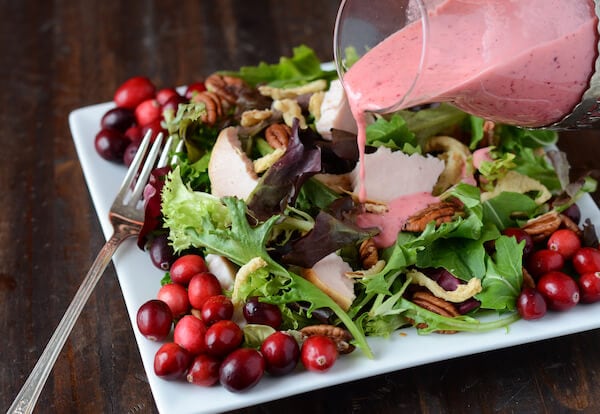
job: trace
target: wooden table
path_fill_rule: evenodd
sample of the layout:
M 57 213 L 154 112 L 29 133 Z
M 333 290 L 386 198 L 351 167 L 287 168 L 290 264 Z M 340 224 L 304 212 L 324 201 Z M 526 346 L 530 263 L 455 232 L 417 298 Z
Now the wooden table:
M 143 0 L 63 1 L 0 1 L 0 55 L 3 61 L 0 70 L 0 173 L 2 200 L 0 213 L 0 409 L 7 409 L 38 357 L 104 240 L 89 196 L 67 123 L 67 113 L 78 107 L 110 100 L 116 87 L 130 76 L 144 74 L 163 86 L 179 85 L 197 80 L 216 70 L 264 61 L 273 62 L 299 44 L 308 44 L 325 61 L 332 59 L 332 31 L 338 3 L 330 0 L 177 1 Z M 237 411 L 241 413 L 425 413 L 600 412 L 600 330 L 588 332 L 396 372 Z M 91 298 L 66 345 L 41 396 L 37 411 L 41 413 L 145 413 L 156 411 L 114 271 L 110 266 Z M 561 146 L 578 169 L 600 168 L 600 138 L 597 131 L 564 134 Z

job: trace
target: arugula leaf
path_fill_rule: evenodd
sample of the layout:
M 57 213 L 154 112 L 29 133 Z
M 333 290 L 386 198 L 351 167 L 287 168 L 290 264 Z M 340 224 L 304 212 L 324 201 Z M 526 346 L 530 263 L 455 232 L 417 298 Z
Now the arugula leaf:
M 522 255 L 525 242 L 518 243 L 514 237 L 500 236 L 495 242 L 495 248 L 496 252 L 493 259 L 488 256 L 487 263 L 487 272 L 485 276 L 482 280 L 482 292 L 475 296 L 481 303 L 482 308 L 501 310 L 515 310 L 516 306 L 516 300 L 521 290 L 523 280 L 522 267 Z
M 443 267 L 459 279 L 467 281 L 474 277 L 481 277 L 485 272 L 485 260 L 486 254 L 483 242 L 492 239 L 495 234 L 493 230 L 485 234 L 484 240 L 478 239 L 456 238 L 438 239 L 417 253 L 417 266 L 421 268 L 436 268 Z
M 512 192 L 502 192 L 499 195 L 487 200 L 482 203 L 483 209 L 483 218 L 485 222 L 492 223 L 501 231 L 508 227 L 513 227 L 517 225 L 517 220 L 516 213 L 522 216 L 528 217 L 532 217 L 539 207 L 532 198 L 524 194 Z
M 244 66 L 237 72 L 225 72 L 226 74 L 241 78 L 253 87 L 259 84 L 267 84 L 271 86 L 280 88 L 300 86 L 317 79 L 334 79 L 337 75 L 336 71 L 324 71 L 321 67 L 321 62 L 312 49 L 304 45 L 293 48 L 293 55 L 291 58 L 287 57 L 281 57 L 278 64 L 269 64 L 262 62 L 255 66 Z

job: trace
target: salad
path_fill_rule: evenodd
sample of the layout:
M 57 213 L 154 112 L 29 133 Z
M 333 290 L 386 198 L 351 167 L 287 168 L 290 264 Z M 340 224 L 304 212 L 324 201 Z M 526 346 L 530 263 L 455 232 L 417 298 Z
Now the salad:
M 366 155 L 360 160 L 354 125 L 336 71 L 325 70 L 311 48 L 302 46 L 278 62 L 216 73 L 188 92 L 186 99 L 176 94 L 176 105 L 162 105 L 159 124 L 148 122 L 184 144 L 176 165 L 154 172 L 154 179 L 146 192 L 146 218 L 138 246 L 161 252 L 161 263 L 170 265 L 176 257 L 198 255 L 215 264 L 224 293 L 239 313 L 245 305 L 254 301 L 276 306 L 282 318 L 277 330 L 297 333 L 317 326 L 330 333 L 335 328 L 348 333 L 346 341 L 369 357 L 374 357 L 366 338 L 370 336 L 388 336 L 408 325 L 422 334 L 472 332 L 504 328 L 519 319 L 536 319 L 549 310 L 567 310 L 581 300 L 597 301 L 598 282 L 592 277 L 591 288 L 582 286 L 583 275 L 600 271 L 600 255 L 592 223 L 580 224 L 576 202 L 583 193 L 595 191 L 595 180 L 585 176 L 572 183 L 565 155 L 553 147 L 559 136 L 550 130 L 529 130 L 485 121 L 442 103 L 374 117 L 367 129 Z M 252 323 L 244 331 L 244 346 L 258 348 L 273 331 Z M 175 283 L 168 270 L 162 285 Z M 561 286 L 561 296 L 552 294 L 552 284 Z M 552 273 L 563 273 L 570 283 Z M 366 197 L 359 196 L 364 185 Z

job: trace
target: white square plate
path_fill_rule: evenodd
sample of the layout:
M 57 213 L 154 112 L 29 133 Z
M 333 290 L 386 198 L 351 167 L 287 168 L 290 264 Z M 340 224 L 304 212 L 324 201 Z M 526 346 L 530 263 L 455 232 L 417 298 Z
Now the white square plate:
M 454 335 L 418 335 L 414 329 L 406 329 L 388 338 L 370 338 L 369 342 L 375 355 L 375 359 L 369 360 L 358 350 L 339 359 L 331 370 L 323 374 L 312 373 L 300 369 L 291 375 L 275 379 L 265 375 L 258 385 L 245 393 L 234 394 L 219 386 L 207 388 L 192 385 L 185 382 L 169 382 L 156 377 L 153 371 L 153 357 L 160 344 L 147 340 L 134 329 L 137 342 L 150 385 L 159 411 L 166 413 L 212 413 L 226 411 L 253 405 L 321 388 L 428 363 L 541 340 L 593 329 L 600 327 L 600 303 L 592 305 L 580 305 L 567 312 L 561 313 L 550 312 L 542 319 L 534 322 L 518 321 L 507 330 L 501 329 L 485 333 L 461 333 Z M 126 170 L 123 166 L 105 161 L 98 156 L 94 148 L 94 138 L 100 127 L 100 119 L 107 110 L 113 107 L 114 103 L 104 103 L 77 109 L 70 114 L 69 121 L 76 148 L 90 193 L 106 238 L 110 236 L 112 228 L 108 219 L 108 211 Z M 154 267 L 146 253 L 137 248 L 134 242 L 130 241 L 120 248 L 113 260 L 131 321 L 134 328 L 137 309 L 146 301 L 156 297 L 164 273 Z M 583 218 L 589 218 L 600 229 L 600 212 L 590 196 L 585 195 L 579 203 Z

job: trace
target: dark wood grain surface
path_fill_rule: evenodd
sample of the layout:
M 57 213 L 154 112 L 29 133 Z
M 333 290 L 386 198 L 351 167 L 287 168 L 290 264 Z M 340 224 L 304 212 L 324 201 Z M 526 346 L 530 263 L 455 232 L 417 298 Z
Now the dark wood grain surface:
M 157 85 L 178 85 L 195 81 L 214 71 L 264 61 L 273 62 L 299 44 L 309 44 L 323 60 L 332 60 L 332 33 L 338 2 L 331 0 L 195 0 L 89 0 L 1 0 L 0 7 L 0 189 L 3 198 L 0 204 L 0 410 L 6 410 L 36 361 L 103 242 L 101 230 L 89 196 L 67 123 L 68 113 L 78 107 L 110 100 L 116 87 L 131 75 L 148 75 Z M 244 409 L 237 413 L 535 413 L 600 412 L 600 330 L 593 331 L 400 371 Z M 74 329 L 42 393 L 37 413 L 149 413 L 156 412 L 113 267 L 109 267 Z M 578 171 L 600 167 L 600 133 L 592 131 L 564 134 L 561 145 Z

